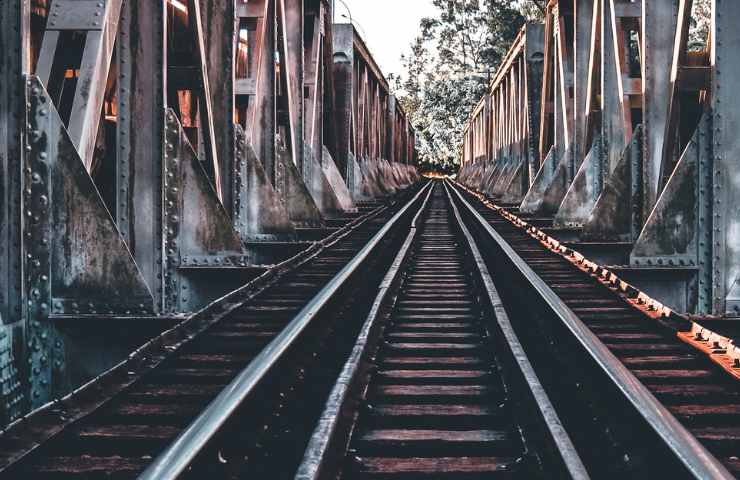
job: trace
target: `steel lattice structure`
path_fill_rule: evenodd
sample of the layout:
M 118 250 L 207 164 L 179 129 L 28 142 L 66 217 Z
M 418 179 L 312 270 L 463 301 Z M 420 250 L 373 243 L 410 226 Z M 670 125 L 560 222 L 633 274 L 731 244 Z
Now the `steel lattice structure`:
M 117 346 L 88 341 L 105 326 L 126 330 L 135 317 L 163 327 L 162 320 L 193 312 L 263 270 L 264 253 L 302 240 L 307 232 L 327 229 L 334 218 L 356 211 L 356 202 L 394 192 L 416 180 L 414 133 L 361 39 L 351 26 L 333 26 L 331 6 L 327 0 L 48 0 L 11 0 L 0 3 L 0 236 L 0 286 L 2 411 L 7 421 L 62 394 L 123 357 Z M 84 332 L 71 333 L 58 322 L 71 322 Z
M 625 275 L 649 290 L 660 293 L 679 310 L 711 315 L 738 315 L 740 260 L 737 226 L 740 218 L 732 208 L 740 195 L 736 178 L 738 101 L 732 86 L 740 67 L 733 54 L 740 41 L 740 33 L 725 25 L 739 14 L 737 2 L 714 0 L 712 7 L 711 32 L 703 50 L 690 52 L 688 42 L 693 1 L 550 0 L 544 25 L 525 26 L 485 96 L 472 114 L 466 131 L 461 181 L 518 208 L 523 215 L 554 218 L 555 234 L 606 263 L 621 265 Z

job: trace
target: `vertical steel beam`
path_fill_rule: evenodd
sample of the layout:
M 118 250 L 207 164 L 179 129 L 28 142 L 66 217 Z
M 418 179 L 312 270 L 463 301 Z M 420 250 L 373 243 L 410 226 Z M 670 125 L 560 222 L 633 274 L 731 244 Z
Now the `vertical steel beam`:
M 323 1 L 318 1 L 313 6 L 310 17 L 305 19 L 311 18 L 312 22 L 311 28 L 312 32 L 310 44 L 306 46 L 305 73 L 304 83 L 307 96 L 305 100 L 304 129 L 303 136 L 305 144 L 310 150 L 311 154 L 317 156 L 321 162 L 321 154 L 324 143 L 323 137 L 324 117 L 324 70 L 325 20 L 325 6 Z
M 629 6 L 641 5 L 619 0 L 610 0 L 610 15 L 607 19 L 611 28 L 611 35 L 616 73 L 614 79 L 617 87 L 620 117 L 623 124 L 624 146 L 626 146 L 632 136 L 632 110 L 631 97 L 637 93 L 637 89 L 634 89 L 631 81 L 629 67 L 629 43 L 631 39 L 627 36 L 628 30 L 625 26 L 625 16 L 622 10 Z M 622 152 L 617 152 L 620 157 Z
M 386 152 L 384 156 L 390 162 L 400 161 L 401 157 L 398 147 L 402 138 L 401 126 L 399 122 L 400 113 L 397 109 L 397 101 L 395 96 L 388 96 L 388 112 L 386 117 L 387 137 L 387 141 L 384 145 L 383 151 Z
M 598 32 L 595 28 L 595 9 L 598 5 L 598 0 L 575 0 L 574 23 L 575 28 L 574 43 L 574 78 L 573 85 L 574 93 L 573 97 L 574 105 L 574 148 L 573 152 L 576 163 L 576 168 L 578 168 L 588 152 L 589 147 L 587 143 L 589 135 L 588 129 L 589 111 L 587 110 L 590 104 L 589 99 L 593 78 L 591 74 L 592 50 Z
M 542 165 L 551 148 L 552 144 L 551 138 L 553 135 L 552 128 L 552 120 L 554 107 L 552 93 L 555 71 L 553 44 L 551 40 L 553 36 L 554 20 L 553 10 L 555 6 L 549 5 L 545 15 L 544 50 L 544 60 L 541 96 L 541 104 L 539 150 L 539 156 L 538 163 Z
M 541 159 L 539 153 L 542 112 L 542 92 L 543 84 L 541 80 L 544 73 L 544 69 L 545 30 L 542 25 L 531 24 L 526 26 L 526 36 L 525 57 L 526 61 L 525 80 L 525 94 L 527 98 L 528 141 L 526 178 L 526 185 L 530 186 L 536 176 L 539 169 Z
M 0 49 L 3 53 L 0 57 L 0 176 L 0 259 L 0 324 L 12 324 L 20 321 L 23 316 L 20 251 L 21 225 L 21 171 L 24 152 L 22 148 L 22 137 L 25 126 L 25 100 L 23 75 L 29 72 L 29 1 L 8 1 L 0 4 Z
M 597 114 L 601 108 L 600 99 L 602 83 L 600 75 L 602 58 L 601 53 L 602 33 L 602 2 L 606 0 L 593 0 L 591 24 L 590 29 L 590 39 L 588 61 L 587 80 L 584 86 L 586 90 L 585 97 L 584 116 L 583 137 L 579 137 L 584 144 L 583 151 L 589 151 L 595 140 L 595 136 L 601 137 L 601 131 L 595 131 L 601 127 L 596 121 Z M 603 166 L 600 158 L 598 164 L 598 169 Z
M 354 107 L 353 81 L 355 77 L 354 73 L 356 69 L 353 46 L 353 26 L 346 24 L 336 24 L 333 28 L 333 56 L 334 62 L 333 66 L 335 85 L 335 117 L 334 121 L 336 133 L 336 163 L 351 190 L 355 184 L 355 176 L 360 172 L 354 172 L 351 159 L 352 149 Z M 353 191 L 353 195 L 357 193 Z
M 22 170 L 25 153 L 22 138 L 25 127 L 25 88 L 22 76 L 30 71 L 29 61 L 30 47 L 29 0 L 0 1 L 0 95 L 0 378 L 0 418 L 5 424 L 16 419 L 23 413 L 23 394 L 15 359 L 22 358 L 25 347 L 24 334 L 26 327 L 23 321 L 26 315 L 25 290 L 23 282 L 24 264 L 22 260 Z
M 234 94 L 234 63 L 238 31 L 235 10 L 234 0 L 199 0 L 202 19 L 202 31 L 204 47 L 204 64 L 208 66 L 207 73 L 210 94 L 211 116 L 212 121 L 216 156 L 219 165 L 220 183 L 220 198 L 233 218 L 234 212 L 228 208 L 233 205 L 232 192 L 232 184 L 235 173 L 238 169 L 235 159 L 234 122 Z
M 713 193 L 713 248 L 715 261 L 713 279 L 714 286 L 713 305 L 716 312 L 740 315 L 740 215 L 736 206 L 740 204 L 740 137 L 737 130 L 740 123 L 740 97 L 737 92 L 737 83 L 740 78 L 740 32 L 736 23 L 740 15 L 740 2 L 732 0 L 713 0 L 713 12 L 711 54 L 711 63 L 713 68 L 711 105 L 712 109 L 713 145 L 714 151 L 712 175 L 714 188 Z M 709 174 L 709 170 L 701 170 L 700 175 Z
M 334 57 L 333 34 L 334 24 L 333 20 L 334 10 L 334 2 L 328 2 L 322 0 L 323 12 L 321 23 L 322 33 L 322 55 L 321 59 L 323 72 L 322 77 L 322 89 L 319 93 L 320 97 L 323 98 L 322 113 L 323 144 L 328 150 L 332 158 L 336 159 L 337 153 L 337 140 L 335 128 L 336 92 L 336 85 L 334 75 Z
M 275 88 L 275 65 L 276 55 L 275 24 L 276 20 L 274 0 L 258 0 L 249 2 L 245 7 L 246 11 L 244 16 L 256 19 L 258 40 L 256 50 L 258 57 L 254 101 L 250 101 L 248 116 L 247 134 L 251 141 L 258 158 L 262 161 L 266 173 L 270 182 L 276 185 L 275 139 L 276 117 Z
M 559 153 L 558 157 L 562 158 L 570 146 L 573 132 L 573 100 L 572 93 L 574 89 L 573 78 L 573 65 L 571 56 L 572 42 L 569 42 L 566 28 L 564 15 L 557 9 L 554 20 L 555 24 L 554 40 L 555 46 L 556 69 L 555 76 L 556 80 L 554 96 L 555 100 L 556 124 L 556 138 L 555 142 L 558 147 Z
M 131 114 L 132 116 L 131 102 L 133 101 L 131 76 L 133 71 L 132 61 L 133 57 L 131 50 L 132 2 L 125 1 L 122 5 L 120 13 L 118 35 L 116 43 L 116 51 L 118 67 L 117 84 L 116 152 L 115 183 L 115 220 L 122 237 L 131 246 L 133 205 L 130 201 L 131 190 L 133 183 L 130 140 L 132 131 Z
M 280 26 L 282 37 L 282 44 L 280 45 L 284 58 L 281 66 L 284 70 L 286 82 L 289 123 L 289 134 L 290 138 L 288 143 L 293 161 L 301 172 L 303 168 L 303 129 L 302 125 L 303 119 L 303 32 L 303 0 L 276 0 L 279 6 L 278 11 L 278 22 Z
M 643 177 L 644 181 L 643 200 L 643 218 L 647 218 L 658 197 L 664 154 L 663 150 L 668 122 L 669 106 L 671 102 L 671 66 L 674 52 L 673 44 L 676 34 L 676 26 L 678 11 L 678 0 L 658 1 L 642 0 L 642 35 L 641 56 L 643 96 Z
M 621 77 L 620 59 L 617 54 L 618 46 L 617 32 L 614 23 L 613 0 L 601 0 L 601 56 L 602 60 L 601 77 L 601 84 L 602 136 L 603 140 L 602 145 L 605 165 L 604 169 L 607 175 L 615 168 L 620 159 L 626 145 L 625 118 L 623 108 L 623 91 Z
M 123 21 L 119 38 L 119 63 L 123 66 L 119 71 L 119 92 L 123 92 L 119 104 L 118 134 L 120 143 L 118 154 L 119 169 L 117 179 L 119 190 L 126 189 L 128 194 L 126 198 L 119 197 L 119 205 L 126 203 L 128 224 L 126 237 L 135 259 L 154 296 L 156 309 L 164 312 L 165 304 L 164 292 L 165 260 L 163 253 L 164 239 L 161 227 L 163 223 L 163 194 L 161 186 L 164 173 L 163 162 L 163 143 L 165 123 L 166 87 L 166 1 L 126 0 Z

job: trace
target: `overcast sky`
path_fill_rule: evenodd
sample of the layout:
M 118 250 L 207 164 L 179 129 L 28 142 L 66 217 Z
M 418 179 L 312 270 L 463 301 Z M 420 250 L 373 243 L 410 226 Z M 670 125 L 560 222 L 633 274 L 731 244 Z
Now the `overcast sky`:
M 401 67 L 400 55 L 409 51 L 409 46 L 419 31 L 419 21 L 424 17 L 433 16 L 437 10 L 432 4 L 432 0 L 343 0 L 350 11 L 352 19 L 371 50 L 374 57 L 386 76 L 391 73 L 401 73 Z M 335 14 L 337 23 L 349 23 L 343 15 L 349 16 L 345 7 L 340 0 L 335 0 Z

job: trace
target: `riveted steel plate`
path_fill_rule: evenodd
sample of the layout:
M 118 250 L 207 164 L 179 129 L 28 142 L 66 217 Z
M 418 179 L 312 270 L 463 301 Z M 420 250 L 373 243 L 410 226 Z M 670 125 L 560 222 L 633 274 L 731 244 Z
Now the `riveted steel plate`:
M 104 22 L 106 2 L 102 0 L 54 0 L 49 13 L 47 28 L 49 30 L 101 30 Z

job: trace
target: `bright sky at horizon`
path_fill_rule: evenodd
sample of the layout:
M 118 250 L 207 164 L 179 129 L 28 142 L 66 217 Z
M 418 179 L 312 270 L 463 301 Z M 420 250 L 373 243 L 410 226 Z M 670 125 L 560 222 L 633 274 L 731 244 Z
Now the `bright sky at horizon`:
M 410 44 L 419 33 L 419 23 L 422 18 L 435 15 L 436 9 L 430 0 L 335 0 L 335 22 L 340 23 L 348 23 L 350 14 L 358 30 L 364 39 L 383 72 L 386 76 L 392 73 L 401 74 L 402 65 L 400 58 L 403 53 L 408 53 Z

